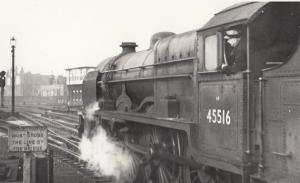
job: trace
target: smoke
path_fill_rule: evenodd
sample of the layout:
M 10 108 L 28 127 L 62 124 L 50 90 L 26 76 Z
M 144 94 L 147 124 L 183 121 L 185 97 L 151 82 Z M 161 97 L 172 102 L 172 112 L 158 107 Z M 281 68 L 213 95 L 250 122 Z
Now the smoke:
M 80 153 L 81 153 L 80 158 L 88 163 L 88 167 L 100 175 L 110 176 L 114 176 L 117 180 L 125 178 L 132 175 L 134 167 L 135 167 L 133 159 L 129 151 L 127 150 L 118 142 L 109 137 L 105 130 L 99 125 L 95 131 L 94 130 L 93 136 L 89 138 L 85 135 L 83 136 L 79 145 Z M 95 112 L 95 111 L 99 109 L 98 105 L 93 104 L 88 108 L 86 118 L 92 120 Z

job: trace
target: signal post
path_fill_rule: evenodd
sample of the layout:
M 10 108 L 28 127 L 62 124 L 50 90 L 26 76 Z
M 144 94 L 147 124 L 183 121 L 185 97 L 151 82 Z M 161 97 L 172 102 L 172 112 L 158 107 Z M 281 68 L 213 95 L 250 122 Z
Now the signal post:
M 1 107 L 4 107 L 4 94 L 5 80 L 5 76 L 6 72 L 5 71 L 1 71 L 0 74 L 0 82 L 1 96 Z

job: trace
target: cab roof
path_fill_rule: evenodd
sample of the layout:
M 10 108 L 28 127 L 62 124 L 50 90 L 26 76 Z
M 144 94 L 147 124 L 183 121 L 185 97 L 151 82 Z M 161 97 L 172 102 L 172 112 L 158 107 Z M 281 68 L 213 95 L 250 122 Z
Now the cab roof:
M 244 3 L 239 3 L 231 6 L 215 14 L 215 16 L 213 17 L 201 28 L 197 31 L 201 31 L 220 26 L 236 22 L 249 21 L 251 21 L 251 18 L 257 14 L 268 2 L 242 2 Z

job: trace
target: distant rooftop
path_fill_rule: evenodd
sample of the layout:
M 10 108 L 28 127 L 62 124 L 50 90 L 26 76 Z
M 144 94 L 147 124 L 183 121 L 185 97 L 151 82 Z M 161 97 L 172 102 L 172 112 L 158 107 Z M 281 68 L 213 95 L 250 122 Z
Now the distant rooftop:
M 78 69 L 84 69 L 95 68 L 97 67 L 87 66 L 82 66 L 80 67 L 74 67 L 65 69 L 66 71 Z

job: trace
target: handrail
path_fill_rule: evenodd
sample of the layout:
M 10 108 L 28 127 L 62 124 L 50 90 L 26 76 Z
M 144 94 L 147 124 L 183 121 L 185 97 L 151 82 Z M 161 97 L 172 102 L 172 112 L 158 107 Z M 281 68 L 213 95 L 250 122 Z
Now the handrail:
M 127 82 L 139 81 L 148 80 L 166 79 L 177 78 L 183 77 L 187 77 L 192 78 L 192 74 L 179 74 L 177 75 L 173 75 L 157 76 L 147 77 L 143 78 L 131 79 L 115 80 L 108 81 L 105 83 L 112 83 Z
M 293 156 L 292 152 L 272 152 L 272 154 L 283 157 L 291 158 Z
M 128 70 L 139 69 L 145 69 L 147 67 L 151 67 L 164 65 L 176 63 L 188 61 L 191 61 L 197 57 L 188 57 L 186 58 L 185 58 L 174 60 L 158 63 L 151 64 L 147 65 L 143 65 L 129 68 L 125 69 L 110 70 L 102 72 L 105 73 L 118 72 L 125 71 L 127 72 Z

